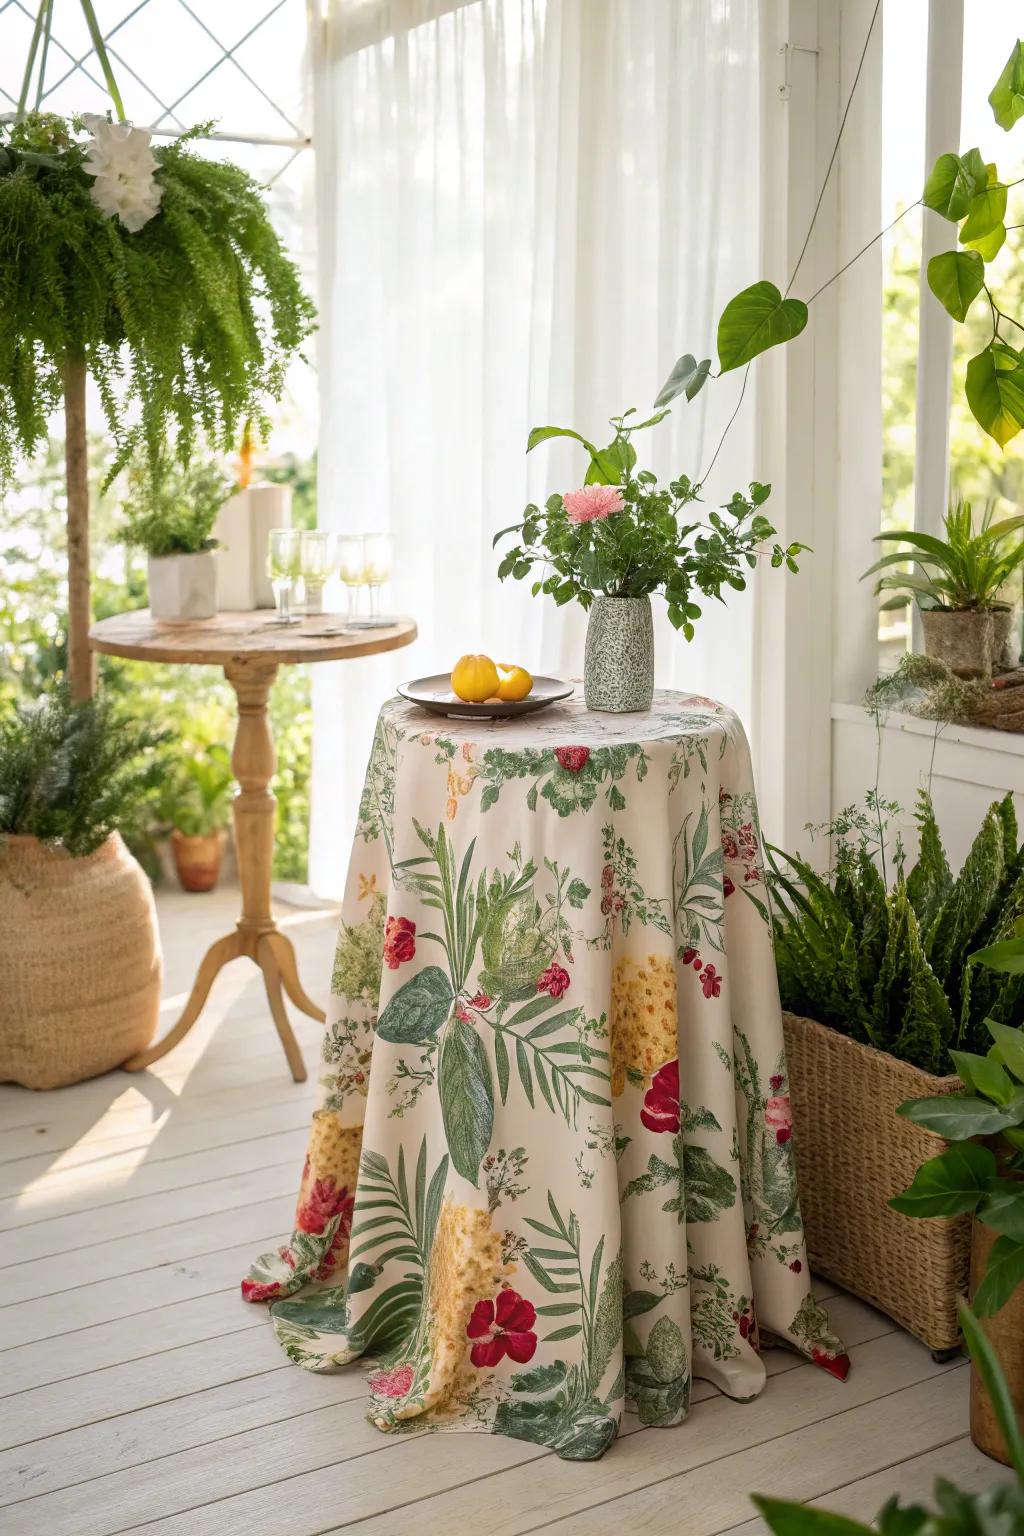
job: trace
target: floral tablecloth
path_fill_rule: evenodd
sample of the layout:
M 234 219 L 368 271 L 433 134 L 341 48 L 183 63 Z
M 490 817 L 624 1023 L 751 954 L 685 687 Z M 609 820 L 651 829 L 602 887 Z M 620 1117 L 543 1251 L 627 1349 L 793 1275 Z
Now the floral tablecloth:
M 774 1337 L 843 1378 L 850 1362 L 811 1293 L 795 1182 L 791 1113 L 748 744 L 735 714 L 709 699 L 659 692 L 649 714 L 590 714 L 578 698 L 519 721 L 437 721 L 399 699 L 383 706 L 369 763 L 344 901 L 322 1057 L 322 1104 L 314 1115 L 291 1242 L 257 1261 L 242 1288 L 248 1301 L 273 1300 L 273 1328 L 291 1359 L 315 1372 L 370 1356 L 371 1417 L 379 1427 L 484 1430 L 543 1443 L 569 1458 L 599 1457 L 615 1436 L 624 1404 L 653 1426 L 685 1419 L 694 1375 L 746 1400 L 766 1383 L 760 1348 Z

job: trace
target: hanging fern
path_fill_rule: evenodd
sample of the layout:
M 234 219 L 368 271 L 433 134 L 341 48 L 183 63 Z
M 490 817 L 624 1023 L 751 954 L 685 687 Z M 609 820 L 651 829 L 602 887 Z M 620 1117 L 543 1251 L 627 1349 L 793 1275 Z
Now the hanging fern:
M 196 156 L 187 141 L 204 128 L 154 152 L 161 195 L 160 211 L 135 233 L 102 211 L 91 195 L 81 123 L 36 113 L 0 129 L 0 483 L 11 476 L 19 452 L 29 456 L 45 441 L 47 419 L 60 404 L 66 362 L 83 359 L 99 388 L 108 427 L 118 447 L 111 478 L 141 443 L 154 465 L 168 436 L 174 437 L 183 462 L 191 455 L 197 430 L 222 449 L 232 446 L 249 418 L 265 432 L 268 405 L 282 395 L 287 363 L 313 329 L 314 309 L 268 218 L 258 185 L 237 166 Z
M 775 929 L 776 963 L 783 1005 L 933 1073 L 950 1072 L 949 1046 L 987 1051 L 986 1016 L 1008 1024 L 1024 1024 L 1024 979 L 967 964 L 972 951 L 1013 935 L 1024 916 L 1024 847 L 1017 848 L 1018 828 L 1011 794 L 992 805 L 957 878 L 952 877 L 929 795 L 921 792 L 917 814 L 920 836 L 919 859 L 905 880 L 901 869 L 892 890 L 887 891 L 873 857 L 878 828 L 856 813 L 846 813 L 830 831 L 836 839 L 834 868 L 827 879 L 798 857 L 772 851 L 769 883 L 778 920 Z

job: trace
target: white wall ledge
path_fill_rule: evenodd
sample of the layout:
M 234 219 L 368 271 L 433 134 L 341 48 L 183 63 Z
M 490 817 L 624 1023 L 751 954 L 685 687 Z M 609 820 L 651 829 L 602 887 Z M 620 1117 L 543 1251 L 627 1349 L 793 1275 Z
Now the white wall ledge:
M 1007 732 L 955 723 L 940 726 L 939 742 L 943 745 L 959 744 L 968 747 L 1024 758 L 1024 733 Z M 935 734 L 936 722 L 893 709 L 882 715 L 883 730 L 907 733 L 932 740 Z M 862 705 L 833 702 L 831 712 L 832 720 L 861 724 L 875 730 L 874 719 Z

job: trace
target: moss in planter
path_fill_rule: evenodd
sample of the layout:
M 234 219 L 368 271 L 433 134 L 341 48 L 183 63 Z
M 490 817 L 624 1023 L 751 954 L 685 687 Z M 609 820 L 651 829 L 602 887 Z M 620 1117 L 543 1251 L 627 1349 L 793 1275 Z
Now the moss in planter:
M 875 859 L 886 854 L 885 825 L 877 797 L 869 797 L 869 817 L 849 810 L 830 830 L 836 851 L 833 868 L 825 879 L 801 858 L 773 851 L 770 883 L 776 914 L 776 961 L 783 1006 L 937 1075 L 950 1071 L 949 1047 L 987 1048 L 986 1015 L 1011 1023 L 1024 1007 L 1024 978 L 980 971 L 967 962 L 972 951 L 1011 935 L 1024 910 L 1024 847 L 1020 848 L 1011 794 L 991 806 L 958 877 L 952 877 L 929 796 L 922 792 L 917 812 L 922 842 L 917 865 L 905 875 L 901 849 L 895 848 L 896 881 L 888 891 Z

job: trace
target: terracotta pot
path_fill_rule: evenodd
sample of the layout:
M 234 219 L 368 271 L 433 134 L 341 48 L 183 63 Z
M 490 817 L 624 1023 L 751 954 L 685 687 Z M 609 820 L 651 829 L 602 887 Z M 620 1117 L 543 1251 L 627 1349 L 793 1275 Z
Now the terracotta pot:
M 978 1320 L 994 1347 L 1008 1383 L 1018 1418 L 1024 1420 L 1024 1285 L 1019 1285 L 1003 1308 L 992 1317 Z M 1007 1465 L 1010 1460 L 1002 1435 L 998 1427 L 989 1396 L 972 1361 L 970 1401 L 970 1432 L 973 1443 L 987 1455 Z M 973 1296 L 983 1277 L 990 1251 L 999 1235 L 979 1221 L 973 1225 L 971 1257 L 971 1292 Z
M 176 871 L 182 888 L 190 892 L 205 892 L 211 890 L 217 885 L 226 841 L 226 833 L 222 828 L 210 834 L 187 836 L 175 828 L 170 836 Z
M 966 679 L 991 677 L 994 654 L 994 623 L 992 610 L 955 610 L 934 609 L 920 611 L 926 655 L 946 664 L 955 675 Z
M 92 854 L 77 858 L 28 836 L 12 836 L 0 842 L 0 1079 L 34 1089 L 55 1088 L 109 1071 L 149 1045 L 158 1024 L 162 966 L 152 889 L 143 871 L 115 832 Z
M 872 1303 L 938 1353 L 956 1349 L 961 1338 L 956 1306 L 968 1283 L 971 1217 L 920 1220 L 891 1210 L 887 1201 L 908 1186 L 920 1165 L 949 1145 L 943 1139 L 895 1113 L 904 1100 L 954 1093 L 964 1086 L 957 1076 L 936 1077 L 815 1021 L 784 1012 L 783 1017 L 794 1124 L 794 1141 L 801 1209 L 811 1270 Z

